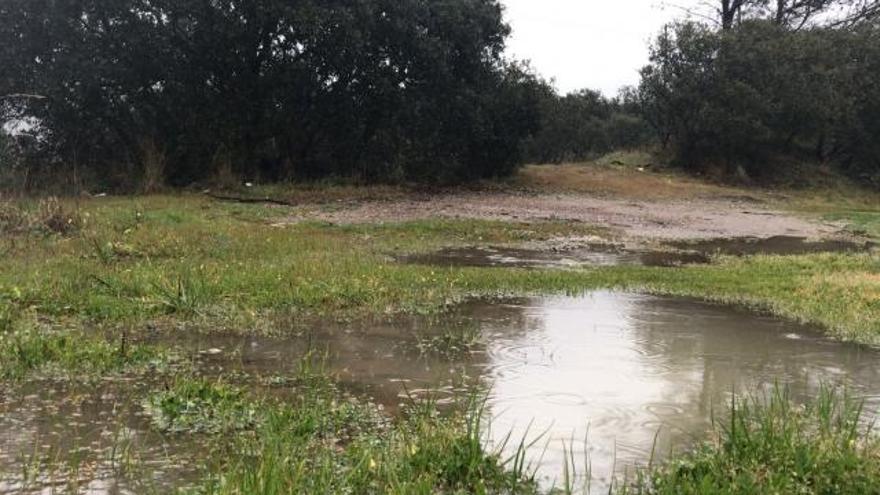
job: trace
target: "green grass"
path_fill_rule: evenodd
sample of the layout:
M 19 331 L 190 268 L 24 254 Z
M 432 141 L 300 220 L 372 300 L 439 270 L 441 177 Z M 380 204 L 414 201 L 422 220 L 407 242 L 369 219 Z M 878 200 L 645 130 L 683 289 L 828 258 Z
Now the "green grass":
M 275 227 L 263 207 L 210 202 L 198 196 L 95 200 L 83 206 L 86 226 L 78 237 L 19 236 L 0 265 L 0 297 L 50 318 L 70 318 L 99 323 L 129 322 L 134 328 L 147 322 L 201 322 L 201 326 L 230 330 L 266 328 L 271 315 L 343 318 L 436 312 L 470 297 L 583 292 L 603 288 L 692 296 L 716 302 L 739 304 L 822 327 L 835 337 L 866 343 L 880 342 L 880 258 L 875 254 L 825 254 L 802 256 L 764 256 L 720 259 L 716 264 L 672 269 L 625 266 L 572 271 L 501 268 L 445 268 L 397 264 L 388 255 L 432 250 L 444 246 L 479 244 L 515 244 L 569 234 L 602 233 L 594 227 L 557 222 L 519 223 L 437 220 L 385 225 L 337 226 L 312 223 Z
M 561 222 L 513 223 L 466 220 L 429 220 L 399 224 L 342 226 L 312 223 L 278 226 L 285 209 L 214 202 L 198 196 L 88 199 L 77 212 L 77 230 L 60 233 L 45 229 L 26 229 L 4 237 L 0 246 L 0 380 L 19 380 L 43 374 L 96 376 L 164 367 L 172 360 L 167 350 L 136 344 L 139 331 L 155 327 L 178 331 L 207 328 L 243 332 L 283 331 L 324 318 L 374 318 L 441 312 L 466 298 L 579 293 L 599 288 L 688 296 L 747 307 L 822 327 L 834 337 L 865 343 L 880 343 L 880 256 L 871 253 L 719 258 L 712 265 L 669 268 L 626 266 L 564 271 L 505 268 L 445 268 L 399 264 L 389 256 L 455 246 L 517 244 L 570 235 L 610 235 L 597 227 Z M 482 449 L 482 411 L 474 401 L 440 415 L 435 403 L 414 403 L 392 422 L 373 405 L 341 393 L 311 358 L 303 361 L 299 375 L 277 382 L 290 393 L 283 399 L 216 380 L 206 381 L 179 370 L 167 386 L 157 387 L 142 400 L 156 428 L 170 435 L 204 435 L 216 439 L 202 493 L 532 493 L 538 489 L 522 465 Z M 803 411 L 777 395 L 768 403 L 742 403 L 715 442 L 691 455 L 645 474 L 641 484 L 625 486 L 640 493 L 773 492 L 829 493 L 878 485 L 878 452 L 874 438 L 853 423 L 851 406 L 840 398 L 825 395 Z M 465 330 L 420 339 L 423 352 L 463 353 L 479 341 L 479 334 Z M 869 232 L 876 232 L 876 214 L 828 211 Z M 125 331 L 85 332 L 90 327 Z
M 512 469 L 500 456 L 484 449 L 482 425 L 484 421 L 479 400 L 464 400 L 453 410 L 441 414 L 431 401 L 409 403 L 402 417 L 391 421 L 374 405 L 342 394 L 333 386 L 304 388 L 288 400 L 248 402 L 241 393 L 221 384 L 195 381 L 181 384 L 164 393 L 163 400 L 210 406 L 209 410 L 220 416 L 239 416 L 243 408 L 260 411 L 259 418 L 243 428 L 198 430 L 224 434 L 216 436 L 214 447 L 218 452 L 197 492 L 213 494 L 376 493 L 414 494 L 534 493 L 537 487 L 526 473 Z
M 0 380 L 19 380 L 34 374 L 57 377 L 76 377 L 81 380 L 91 377 L 98 377 L 113 373 L 138 371 L 148 369 L 167 368 L 171 362 L 171 356 L 154 347 L 130 343 L 124 334 L 114 341 L 86 334 L 79 330 L 50 328 L 37 322 L 29 315 L 8 316 L 5 320 L 0 312 Z
M 866 423 L 861 403 L 826 389 L 822 390 L 817 398 L 803 406 L 797 405 L 778 388 L 767 397 L 734 401 L 723 420 L 719 422 L 715 439 L 701 448 L 642 475 L 635 485 L 623 485 L 622 492 L 653 495 L 722 493 L 743 495 L 756 493 L 851 494 L 876 493 L 880 484 L 880 442 L 871 425 Z
M 180 433 L 228 433 L 252 428 L 262 420 L 259 403 L 246 400 L 241 389 L 219 383 L 213 383 L 203 380 L 181 379 L 165 389 L 151 394 L 143 403 L 144 411 L 149 414 L 155 427 L 165 432 Z
M 872 210 L 845 210 L 826 214 L 824 218 L 831 221 L 842 221 L 846 223 L 848 230 L 854 233 L 869 236 L 875 239 L 880 239 L 880 211 Z

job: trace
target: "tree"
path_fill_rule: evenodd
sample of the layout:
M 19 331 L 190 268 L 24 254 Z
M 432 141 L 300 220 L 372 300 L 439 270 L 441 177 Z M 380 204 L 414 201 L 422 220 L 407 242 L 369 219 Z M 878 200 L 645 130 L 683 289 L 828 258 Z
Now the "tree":
M 858 29 L 835 29 L 814 26 L 808 29 L 792 29 L 769 20 L 759 19 L 742 22 L 729 30 L 715 30 L 697 23 L 682 23 L 669 27 L 653 45 L 650 65 L 644 68 L 638 92 L 638 100 L 647 121 L 651 123 L 659 139 L 670 146 L 679 164 L 694 170 L 703 170 L 720 165 L 730 172 L 743 169 L 753 178 L 781 173 L 786 164 L 801 161 L 834 162 L 852 171 L 880 170 L 877 164 L 880 153 L 869 137 L 875 130 L 880 95 L 876 89 L 878 31 L 875 26 L 865 25 Z
M 760 19 L 769 21 L 779 26 L 797 30 L 810 26 L 839 27 L 844 26 L 849 27 L 867 21 L 872 21 L 880 15 L 880 1 L 876 0 L 710 0 L 702 3 L 700 7 L 693 9 L 685 9 L 688 13 L 697 17 L 714 21 L 725 31 L 731 30 L 740 22 Z M 706 10 L 712 13 L 707 15 Z
M 172 183 L 183 184 L 220 175 L 278 180 L 347 176 L 367 181 L 411 180 L 452 181 L 508 173 L 519 163 L 520 142 L 536 127 L 535 77 L 501 59 L 508 31 L 498 0 L 324 0 L 9 0 L 0 4 L 0 66 L 14 68 L 0 75 L 0 94 L 23 93 L 43 95 L 43 99 L 24 102 L 26 113 L 42 122 L 48 144 L 44 162 L 65 170 L 89 170 L 110 184 L 159 173 Z

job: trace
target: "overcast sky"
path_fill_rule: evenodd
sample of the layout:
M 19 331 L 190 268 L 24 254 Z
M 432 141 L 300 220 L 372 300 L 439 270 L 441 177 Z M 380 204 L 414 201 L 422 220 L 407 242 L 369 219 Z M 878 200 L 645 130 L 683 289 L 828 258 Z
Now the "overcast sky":
M 682 10 L 668 5 L 695 6 L 700 0 L 502 0 L 506 7 L 506 17 L 514 31 L 508 42 L 508 54 L 520 59 L 530 59 L 534 68 L 545 77 L 555 79 L 557 89 L 563 93 L 587 87 L 600 90 L 609 96 L 615 96 L 619 87 L 638 83 L 638 69 L 648 61 L 648 44 L 666 22 L 685 15 Z

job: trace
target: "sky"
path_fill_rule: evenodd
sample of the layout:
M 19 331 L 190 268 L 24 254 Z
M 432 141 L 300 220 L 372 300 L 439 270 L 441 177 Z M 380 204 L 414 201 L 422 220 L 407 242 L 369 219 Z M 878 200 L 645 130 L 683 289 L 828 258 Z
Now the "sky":
M 686 16 L 681 7 L 690 8 L 697 6 L 701 0 L 501 0 L 506 7 L 505 16 L 513 31 L 507 45 L 508 55 L 518 59 L 530 60 L 533 67 L 547 79 L 555 79 L 557 89 L 563 93 L 582 88 L 599 89 L 608 96 L 614 96 L 621 86 L 638 84 L 638 70 L 648 62 L 648 45 L 666 22 Z

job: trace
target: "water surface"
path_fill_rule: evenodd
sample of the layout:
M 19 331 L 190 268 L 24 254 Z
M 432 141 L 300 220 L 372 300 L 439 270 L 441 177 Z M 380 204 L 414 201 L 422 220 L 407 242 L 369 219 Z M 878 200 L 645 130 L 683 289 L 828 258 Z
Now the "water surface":
M 465 304 L 442 318 L 413 318 L 394 322 L 315 325 L 305 336 L 274 339 L 250 336 L 171 335 L 171 342 L 201 356 L 203 373 L 218 374 L 241 370 L 254 378 L 294 373 L 304 353 L 317 351 L 327 352 L 327 366 L 348 390 L 373 398 L 394 414 L 406 397 L 430 394 L 444 403 L 477 385 L 488 393 L 487 414 L 492 420 L 487 442 L 497 448 L 505 438 L 539 440 L 529 453 L 529 460 L 542 463 L 538 473 L 548 487 L 562 471 L 566 448 L 573 448 L 576 459 L 590 458 L 593 491 L 604 491 L 613 474 L 647 463 L 653 452 L 658 460 L 670 452 L 686 449 L 705 437 L 713 412 L 723 414 L 733 393 L 752 393 L 780 383 L 799 401 L 814 395 L 822 382 L 847 387 L 853 395 L 864 398 L 872 414 L 880 404 L 880 353 L 871 349 L 829 341 L 810 328 L 739 310 L 682 299 L 596 291 L 581 297 L 547 297 Z M 98 392 L 92 395 L 96 413 L 80 408 L 27 407 L 23 398 L 6 398 L 0 410 L 0 473 L 21 468 L 15 458 L 35 444 L 75 445 L 62 436 L 73 436 L 78 443 L 94 442 L 96 437 L 73 432 L 106 432 L 107 405 L 120 402 Z M 181 458 L 180 438 L 156 438 L 144 420 L 136 415 L 124 426 L 146 445 L 146 460 Z M 479 342 L 468 352 L 442 352 L 423 345 L 435 336 L 479 329 Z M 186 477 L 185 465 L 179 473 L 156 461 L 158 487 Z M 83 425 L 79 430 L 65 429 L 63 422 L 72 410 Z

